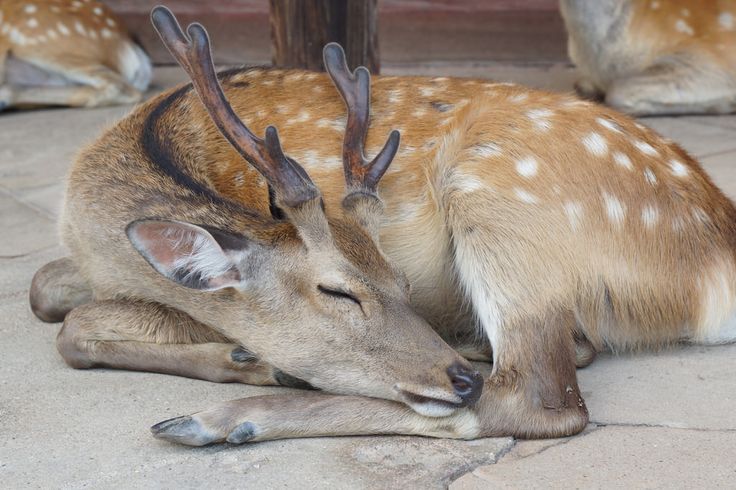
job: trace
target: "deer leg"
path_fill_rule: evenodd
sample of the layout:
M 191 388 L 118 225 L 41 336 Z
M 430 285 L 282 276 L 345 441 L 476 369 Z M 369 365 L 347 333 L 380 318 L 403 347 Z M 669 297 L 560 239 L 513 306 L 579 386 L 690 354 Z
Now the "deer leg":
M 53 261 L 45 265 L 37 271 L 32 280 L 30 291 L 30 303 L 32 311 L 40 320 L 51 323 L 63 321 L 66 314 L 76 307 L 92 301 L 93 297 L 91 289 L 71 259 L 67 257 Z
M 499 366 L 485 384 L 483 395 L 474 408 L 459 410 L 449 417 L 433 418 L 421 416 L 403 404 L 370 398 L 309 393 L 293 395 L 252 397 L 227 402 L 205 411 L 164 421 L 151 428 L 154 437 L 178 443 L 197 446 L 218 442 L 243 443 L 286 438 L 357 435 L 401 434 L 464 439 L 494 436 L 513 436 L 525 438 L 543 438 L 567 436 L 581 431 L 587 425 L 588 415 L 576 383 L 574 343 L 572 333 L 573 317 L 571 312 L 552 313 L 545 318 L 526 323 L 525 327 L 512 329 L 504 338 L 504 349 L 498 358 Z
M 258 385 L 282 385 L 298 387 L 308 387 L 304 383 L 263 362 L 243 348 L 233 343 L 212 329 L 194 320 L 186 314 L 158 304 L 118 300 L 92 302 L 78 307 L 67 315 L 57 338 L 57 348 L 66 362 L 72 367 L 81 369 L 99 367 L 163 373 L 217 382 L 236 382 Z
M 608 105 L 633 115 L 673 115 L 693 113 L 729 113 L 736 110 L 736 88 L 722 69 L 704 58 L 699 61 L 684 55 L 672 55 L 635 75 L 615 80 L 609 86 L 605 100 Z
M 36 85 L 4 84 L 0 93 L 6 100 L 8 105 L 17 106 L 53 106 L 94 107 L 112 105 L 137 103 L 142 97 L 142 93 L 132 86 L 117 73 L 107 67 L 99 66 L 72 65 L 58 68 L 39 63 L 40 68 L 59 74 L 69 80 L 69 84 L 60 86 L 50 85 Z

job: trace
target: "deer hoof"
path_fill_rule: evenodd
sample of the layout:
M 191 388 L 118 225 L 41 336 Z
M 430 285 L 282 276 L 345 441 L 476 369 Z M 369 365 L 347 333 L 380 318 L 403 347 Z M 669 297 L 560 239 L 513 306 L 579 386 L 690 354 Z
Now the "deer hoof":
M 202 423 L 191 416 L 182 416 L 163 421 L 151 427 L 151 431 L 153 436 L 159 439 L 186 445 L 195 446 L 201 446 L 222 441 L 221 437 L 204 427 Z
M 233 444 L 241 444 L 246 442 L 254 438 L 257 434 L 257 428 L 254 423 L 248 422 L 244 422 L 236 427 L 232 432 L 227 436 L 226 441 Z

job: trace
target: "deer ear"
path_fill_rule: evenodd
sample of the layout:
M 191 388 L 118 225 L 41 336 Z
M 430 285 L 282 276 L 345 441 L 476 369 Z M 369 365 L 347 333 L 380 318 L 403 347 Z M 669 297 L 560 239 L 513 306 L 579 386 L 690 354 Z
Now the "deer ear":
M 133 246 L 149 263 L 158 272 L 169 279 L 183 286 L 193 289 L 211 291 L 239 285 L 242 279 L 237 263 L 248 252 L 249 242 L 243 237 L 239 237 L 217 229 L 208 229 L 188 223 L 173 221 L 144 219 L 132 222 L 126 227 L 126 233 Z

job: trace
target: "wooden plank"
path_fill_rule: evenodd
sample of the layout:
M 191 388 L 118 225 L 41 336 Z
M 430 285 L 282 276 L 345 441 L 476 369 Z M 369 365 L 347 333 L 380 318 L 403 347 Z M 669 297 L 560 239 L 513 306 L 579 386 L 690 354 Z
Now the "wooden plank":
M 376 0 L 270 0 L 270 17 L 273 65 L 285 68 L 302 68 L 319 71 L 324 70 L 322 58 L 322 47 L 329 42 L 338 42 L 344 47 L 349 65 L 353 68 L 359 65 L 367 66 L 372 73 L 379 72 L 379 65 L 376 23 Z
M 557 9 L 557 0 L 380 0 L 378 4 L 378 33 L 381 43 L 381 59 L 383 63 L 476 61 L 481 62 L 493 61 L 546 63 L 567 61 L 564 25 Z M 269 0 L 166 0 L 166 4 L 185 22 L 199 21 L 207 27 L 212 38 L 216 61 L 223 64 L 262 64 L 271 62 L 271 42 L 269 26 Z M 149 11 L 153 4 L 150 0 L 104 0 L 121 15 L 156 63 L 172 64 L 173 60 L 163 47 L 150 26 Z

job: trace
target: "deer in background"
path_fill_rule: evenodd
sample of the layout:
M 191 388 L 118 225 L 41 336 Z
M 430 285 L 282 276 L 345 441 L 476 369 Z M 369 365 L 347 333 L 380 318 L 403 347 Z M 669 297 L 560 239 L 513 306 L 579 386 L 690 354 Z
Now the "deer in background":
M 608 105 L 628 113 L 638 115 L 653 115 L 703 113 L 728 113 L 736 111 L 736 0 L 560 0 L 560 8 L 567 28 L 569 56 L 582 74 L 576 87 L 581 95 L 595 99 L 604 99 Z
M 151 77 L 151 63 L 144 51 L 130 39 L 121 22 L 105 5 L 98 1 L 40 0 L 3 0 L 0 4 L 0 111 L 10 107 L 55 106 L 90 107 L 138 102 L 149 85 Z
M 438 77 L 375 77 L 371 97 L 367 70 L 349 72 L 341 48 L 328 44 L 324 53 L 328 74 L 260 68 L 234 69 L 215 75 L 206 30 L 196 23 L 183 33 L 169 10 L 158 6 L 151 15 L 160 37 L 193 80 L 140 106 L 81 154 L 72 168 L 60 227 L 72 255 L 47 264 L 34 277 L 30 297 L 33 311 L 45 321 L 65 320 L 56 343 L 66 362 L 74 368 L 107 367 L 161 372 L 217 381 L 295 385 L 294 378 L 324 391 L 236 399 L 206 411 L 161 422 L 152 428 L 155 437 L 190 445 L 332 435 L 399 434 L 462 438 L 509 435 L 531 438 L 572 435 L 584 429 L 589 417 L 576 380 L 576 367 L 590 363 L 598 349 L 654 348 L 680 341 L 715 343 L 736 341 L 736 209 L 688 154 L 674 143 L 610 109 L 570 97 L 499 83 Z M 483 382 L 464 358 L 494 362 L 491 375 Z

